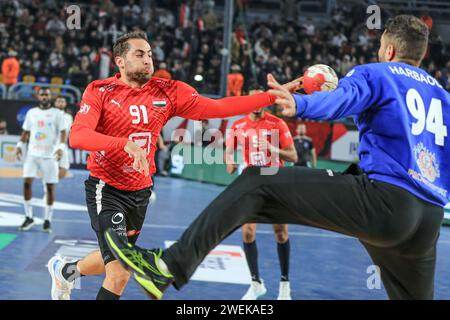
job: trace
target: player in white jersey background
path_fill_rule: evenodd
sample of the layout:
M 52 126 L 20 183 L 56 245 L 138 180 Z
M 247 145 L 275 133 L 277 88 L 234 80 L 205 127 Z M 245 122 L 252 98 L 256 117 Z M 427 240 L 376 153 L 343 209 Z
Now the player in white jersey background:
M 55 107 L 63 112 L 65 123 L 66 123 L 67 133 L 69 132 L 73 122 L 73 118 L 72 114 L 67 111 L 67 102 L 65 96 L 58 96 L 55 98 L 54 105 Z M 59 179 L 65 178 L 67 174 L 70 167 L 69 154 L 69 150 L 67 145 L 68 133 L 66 139 L 64 143 L 66 148 L 63 153 L 62 158 L 58 161 L 59 169 Z
M 39 105 L 29 110 L 26 115 L 20 140 L 17 145 L 16 150 L 16 154 L 19 159 L 26 153 L 23 170 L 24 184 L 24 197 L 25 219 L 19 230 L 24 231 L 29 230 L 34 224 L 31 202 L 32 194 L 32 185 L 34 178 L 38 178 L 38 170 L 42 174 L 42 178 L 46 186 L 47 195 L 46 200 L 44 223 L 43 230 L 47 232 L 51 232 L 51 221 L 53 212 L 54 192 L 54 185 L 59 182 L 58 161 L 62 156 L 65 149 L 65 143 L 67 135 L 66 129 L 66 125 L 63 114 L 60 110 L 52 107 L 51 100 L 51 91 L 46 88 L 41 88 L 38 92 Z M 28 141 L 28 147 L 26 151 L 25 145 Z

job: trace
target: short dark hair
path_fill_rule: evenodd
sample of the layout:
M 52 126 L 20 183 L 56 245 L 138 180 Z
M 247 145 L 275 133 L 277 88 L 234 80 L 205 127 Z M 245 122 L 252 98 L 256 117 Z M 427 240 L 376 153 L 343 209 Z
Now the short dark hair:
M 142 39 L 148 42 L 148 38 L 145 32 L 143 31 L 133 31 L 125 34 L 118 38 L 116 42 L 114 43 L 113 48 L 113 56 L 115 57 L 119 56 L 124 57 L 127 53 L 130 47 L 128 41 L 128 40 L 133 39 Z
M 63 99 L 67 101 L 66 97 L 61 95 L 59 95 L 55 97 L 55 101 L 58 99 Z
M 385 35 L 390 40 L 394 42 L 396 46 L 396 52 L 400 60 L 411 60 L 419 63 L 423 58 L 426 52 L 428 44 L 429 30 L 426 24 L 418 18 L 411 15 L 398 15 L 388 20 L 385 25 Z
M 38 94 L 42 91 L 49 91 L 49 92 L 50 97 L 52 93 L 50 88 L 48 87 L 40 87 L 38 90 Z

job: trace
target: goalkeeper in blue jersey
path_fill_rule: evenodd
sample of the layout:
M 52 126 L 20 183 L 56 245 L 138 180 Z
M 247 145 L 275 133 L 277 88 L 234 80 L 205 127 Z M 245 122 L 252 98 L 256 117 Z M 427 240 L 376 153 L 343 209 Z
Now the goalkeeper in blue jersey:
M 380 62 L 356 67 L 343 78 L 335 91 L 314 93 L 308 96 L 292 95 L 269 76 L 270 92 L 278 97 L 277 103 L 285 106 L 284 114 L 309 119 L 331 120 L 353 115 L 360 132 L 359 165 L 352 165 L 343 173 L 298 167 L 281 168 L 275 175 L 264 175 L 261 168 L 250 167 L 212 202 L 191 225 L 174 245 L 166 250 L 145 250 L 122 243 L 113 232 L 107 233 L 108 242 L 116 256 L 134 272 L 134 278 L 153 298 L 159 298 L 170 283 L 179 289 L 187 282 L 206 255 L 220 242 L 244 223 L 300 224 L 329 230 L 358 238 L 380 270 L 383 283 L 390 299 L 433 299 L 436 256 L 436 245 L 443 216 L 443 208 L 449 200 L 450 176 L 450 141 L 448 135 L 448 126 L 450 122 L 450 96 L 434 78 L 419 68 L 427 48 L 429 30 L 419 19 L 408 15 L 399 15 L 386 22 L 378 54 Z

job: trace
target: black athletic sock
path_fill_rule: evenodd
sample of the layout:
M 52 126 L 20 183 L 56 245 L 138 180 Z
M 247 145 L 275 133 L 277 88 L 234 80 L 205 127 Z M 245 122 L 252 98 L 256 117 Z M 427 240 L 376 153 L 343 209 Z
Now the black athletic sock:
M 289 281 L 289 275 L 288 277 L 289 272 L 289 268 L 290 248 L 290 244 L 289 239 L 284 243 L 277 243 L 277 248 L 280 266 L 281 272 L 281 281 Z
M 120 298 L 120 296 L 115 294 L 112 292 L 108 290 L 103 287 L 101 287 L 97 295 L 96 300 L 119 300 Z
M 244 241 L 244 250 L 246 257 L 247 262 L 249 267 L 252 278 L 252 281 L 256 281 L 260 283 L 261 283 L 258 266 L 258 253 L 257 249 L 256 240 L 251 243 L 245 243 Z
M 63 266 L 63 267 L 61 271 L 63 277 L 68 281 L 72 281 L 80 277 L 85 276 L 78 271 L 77 266 L 78 261 L 73 262 L 67 263 Z

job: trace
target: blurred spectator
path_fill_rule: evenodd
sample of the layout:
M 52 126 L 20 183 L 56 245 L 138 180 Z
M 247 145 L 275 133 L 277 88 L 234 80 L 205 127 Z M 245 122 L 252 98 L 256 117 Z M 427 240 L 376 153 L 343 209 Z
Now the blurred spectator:
M 313 36 L 315 32 L 315 27 L 313 23 L 311 18 L 308 18 L 307 21 L 303 26 L 305 29 L 306 35 L 311 36 Z
M 433 26 L 433 20 L 429 13 L 425 11 L 425 13 L 424 11 L 420 17 L 420 21 L 421 20 L 427 25 L 429 30 L 431 31 Z
M 45 27 L 45 30 L 50 34 L 60 34 L 62 35 L 65 31 L 66 30 L 66 26 L 62 20 L 60 19 L 55 15 L 55 16 L 48 21 Z
M 122 10 L 123 10 L 123 13 L 125 16 L 130 15 L 132 19 L 136 20 L 140 18 L 139 17 L 141 13 L 141 9 L 137 4 L 136 5 L 134 0 L 129 0 L 127 5 L 124 6 Z
M 172 79 L 172 75 L 170 73 L 167 69 L 167 64 L 163 62 L 161 62 L 159 66 L 159 69 L 156 71 L 155 72 L 153 76 L 156 77 L 167 79 Z
M 434 74 L 435 79 L 436 79 L 443 88 L 447 88 L 447 83 L 448 79 L 445 78 L 443 72 L 440 70 L 436 70 Z
M 5 118 L 0 118 L 0 135 L 8 135 L 7 126 L 7 122 Z
M 2 65 L 2 69 L 3 83 L 8 86 L 12 85 L 17 83 L 17 81 L 20 71 L 20 64 L 17 58 L 16 59 L 17 54 L 18 53 L 13 50 L 9 50 L 8 52 L 8 56 L 5 60 L 4 58 Z
M 207 31 L 213 31 L 217 29 L 219 22 L 219 21 L 215 13 L 214 12 L 212 6 L 211 8 L 207 10 L 206 14 L 203 15 L 204 30 Z
M 156 61 L 164 61 L 165 59 L 165 54 L 163 48 L 163 42 L 161 38 L 159 36 L 153 43 L 152 48 L 152 52 L 153 56 Z
M 103 0 L 100 5 L 100 16 L 107 15 L 105 16 L 111 17 L 115 15 L 116 13 L 116 7 L 112 0 Z
M 298 156 L 298 160 L 293 164 L 296 166 L 302 166 L 311 168 L 315 168 L 317 164 L 317 157 L 315 148 L 312 139 L 306 135 L 307 129 L 305 124 L 301 123 L 297 125 L 297 136 L 294 137 L 294 145 Z
M 87 56 L 82 56 L 80 62 L 79 66 L 77 65 L 72 67 L 71 74 L 71 84 L 80 87 L 86 87 L 88 83 L 92 81 L 92 71 L 91 65 Z
M 185 71 L 182 63 L 178 60 L 176 60 L 175 62 L 174 60 L 174 65 L 172 69 L 172 71 L 173 79 L 185 82 L 187 80 L 186 71 Z
M 99 52 L 95 58 L 95 62 L 99 67 L 99 76 L 98 74 L 99 79 L 104 79 L 110 76 L 113 61 L 112 56 L 112 54 L 107 48 L 103 47 L 101 48 L 100 48 Z
M 296 2 L 298 1 L 292 0 L 281 0 L 280 3 L 280 11 L 282 16 L 288 21 L 293 21 L 298 18 L 297 17 L 297 7 Z
M 242 90 L 244 82 L 244 76 L 242 75 L 240 66 L 235 64 L 231 68 L 231 73 L 228 74 L 227 91 L 227 96 L 241 96 L 242 94 Z
M 155 67 L 164 62 L 173 79 L 187 81 L 204 94 L 219 94 L 220 68 L 223 44 L 223 16 L 214 5 L 214 1 L 196 0 L 168 1 L 98 0 L 92 1 L 82 0 L 78 2 L 82 8 L 82 30 L 67 30 L 64 21 L 65 14 L 63 1 L 47 0 L 1 0 L 0 5 L 0 48 L 10 48 L 19 53 L 16 58 L 20 63 L 21 76 L 32 75 L 37 78 L 49 79 L 56 74 L 82 89 L 89 79 L 110 77 L 116 67 L 110 53 L 112 44 L 122 33 L 139 28 L 146 31 L 151 41 Z M 340 78 L 355 65 L 377 61 L 378 33 L 373 30 L 367 30 L 365 23 L 365 7 L 357 9 L 355 2 L 349 7 L 342 3 L 333 11 L 330 21 L 306 19 L 303 24 L 299 24 L 296 14 L 291 21 L 284 16 L 277 20 L 278 9 L 273 9 L 274 18 L 266 21 L 241 19 L 247 10 L 251 10 L 256 1 L 240 1 L 236 6 L 242 13 L 236 22 L 232 40 L 231 63 L 240 65 L 244 92 L 254 82 L 265 83 L 268 71 L 274 73 L 279 81 L 289 80 L 302 74 L 307 66 L 318 63 L 326 64 L 332 67 Z M 449 51 L 439 35 L 431 34 L 428 53 L 421 66 L 433 75 L 438 74 L 440 81 L 448 85 Z M 291 15 L 297 7 L 291 10 L 294 1 L 286 0 L 279 4 Z M 432 28 L 431 15 L 423 13 L 421 18 Z M 6 60 L 7 54 L 6 49 L 0 49 L 0 62 Z
M 332 45 L 336 47 L 340 47 L 344 44 L 343 43 L 348 41 L 347 37 L 341 32 L 337 33 L 332 39 Z

